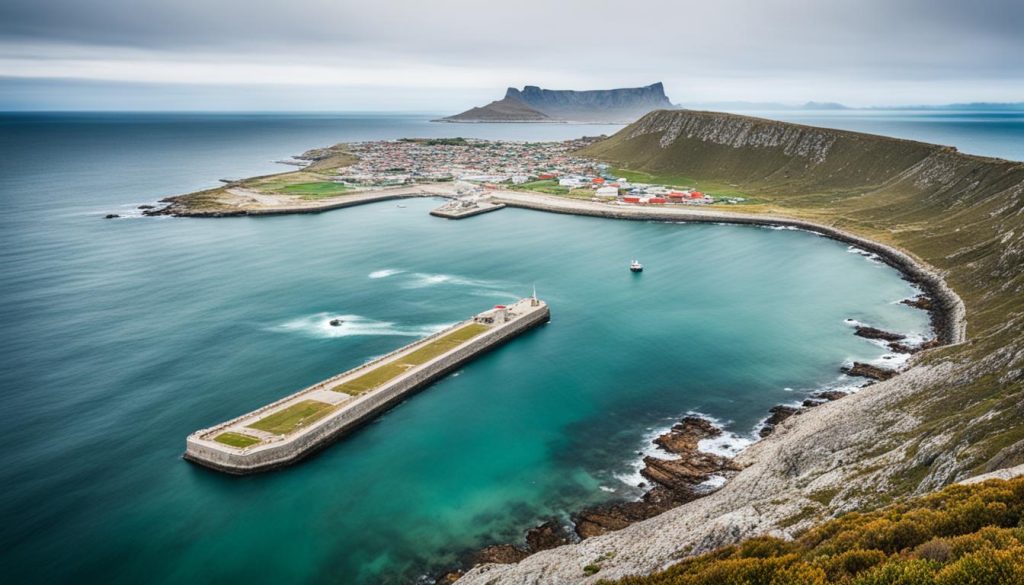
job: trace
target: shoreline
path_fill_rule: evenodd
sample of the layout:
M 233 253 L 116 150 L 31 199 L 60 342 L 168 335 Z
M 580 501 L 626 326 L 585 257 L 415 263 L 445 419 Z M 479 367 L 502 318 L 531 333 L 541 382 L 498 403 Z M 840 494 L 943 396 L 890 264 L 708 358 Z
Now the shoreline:
M 905 279 L 919 287 L 924 295 L 932 301 L 928 311 L 938 344 L 927 348 L 956 345 L 966 341 L 966 309 L 962 300 L 946 283 L 939 271 L 901 249 L 830 226 L 792 217 L 736 213 L 732 211 L 667 208 L 650 208 L 617 206 L 535 193 L 498 190 L 492 194 L 492 201 L 511 207 L 561 214 L 638 221 L 662 221 L 676 223 L 710 223 L 796 229 L 817 234 L 877 255 L 882 262 L 898 270 Z M 617 542 L 633 529 L 643 530 L 646 525 L 670 522 L 672 517 L 695 510 L 703 523 L 712 516 L 706 509 L 721 505 L 718 495 L 744 489 L 733 485 L 746 468 L 757 466 L 772 466 L 774 457 L 779 457 L 777 445 L 798 432 L 813 433 L 820 431 L 820 419 L 839 416 L 845 411 L 855 411 L 859 404 L 878 392 L 861 392 L 846 395 L 840 402 L 850 407 L 826 407 L 837 400 L 832 399 L 789 412 L 805 416 L 786 416 L 772 424 L 772 432 L 745 448 L 732 459 L 741 471 L 722 486 L 712 489 L 692 500 L 671 506 L 650 517 L 637 519 L 616 530 L 574 542 L 557 541 L 553 547 L 534 550 L 509 564 L 478 564 L 442 575 L 437 581 L 466 577 L 462 582 L 491 581 L 497 568 L 519 566 L 555 550 L 571 547 L 586 551 L 608 540 Z M 271 215 L 293 213 L 312 213 L 385 200 L 417 197 L 444 196 L 444 185 L 433 184 L 379 192 L 361 198 L 298 209 L 242 210 L 234 215 Z M 893 380 L 874 384 L 887 388 L 905 384 L 903 374 L 916 369 L 917 356 L 928 351 L 913 353 L 893 375 Z M 546 522 L 527 533 L 528 541 L 534 531 L 549 531 L 557 528 Z M 574 554 L 573 561 L 560 557 L 559 565 L 588 562 Z M 572 513 L 573 522 L 592 510 L 584 509 Z M 498 544 L 491 547 L 500 550 L 515 548 L 512 544 Z M 744 526 L 741 530 L 746 533 L 757 533 L 756 527 Z M 644 501 L 642 496 L 637 500 L 628 500 L 622 503 L 636 505 Z M 801 425 L 791 423 L 790 418 L 808 421 Z M 188 216 L 218 217 L 223 215 L 200 214 Z M 706 544 L 714 539 L 706 536 L 702 542 Z

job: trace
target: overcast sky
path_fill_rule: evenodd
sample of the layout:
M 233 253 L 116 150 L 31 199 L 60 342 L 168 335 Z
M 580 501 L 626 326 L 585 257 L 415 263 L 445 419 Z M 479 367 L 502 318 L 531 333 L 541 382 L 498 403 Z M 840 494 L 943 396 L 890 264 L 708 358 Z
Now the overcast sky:
M 0 0 L 0 109 L 93 109 L 404 110 L 455 111 L 502 97 L 506 86 L 538 85 L 560 89 L 592 89 L 643 85 L 662 80 L 671 99 L 678 103 L 722 101 L 836 101 L 852 105 L 929 104 L 976 101 L 1024 101 L 1024 0 L 662 0 L 519 0 L 498 2 L 459 0 Z

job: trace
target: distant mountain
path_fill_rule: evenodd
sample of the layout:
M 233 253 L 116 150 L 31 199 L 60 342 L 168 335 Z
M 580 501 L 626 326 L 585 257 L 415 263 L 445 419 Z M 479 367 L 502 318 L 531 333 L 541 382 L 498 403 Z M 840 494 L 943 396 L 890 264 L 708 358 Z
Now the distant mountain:
M 551 90 L 533 86 L 526 86 L 521 90 L 509 87 L 503 99 L 439 120 L 446 122 L 540 122 L 629 123 L 654 110 L 676 108 L 665 94 L 663 85 L 659 82 L 645 87 L 579 91 L 569 90 Z

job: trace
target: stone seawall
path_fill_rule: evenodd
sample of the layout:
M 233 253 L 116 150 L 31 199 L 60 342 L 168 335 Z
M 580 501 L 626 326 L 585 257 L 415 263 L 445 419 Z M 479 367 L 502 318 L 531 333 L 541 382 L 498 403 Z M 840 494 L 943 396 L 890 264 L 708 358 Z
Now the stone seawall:
M 183 456 L 187 460 L 221 471 L 234 474 L 246 474 L 267 471 L 292 464 L 315 453 L 436 380 L 457 369 L 472 359 L 549 320 L 550 313 L 546 304 L 543 309 L 521 316 L 507 325 L 487 332 L 456 349 L 435 359 L 396 379 L 379 389 L 356 398 L 338 412 L 281 441 L 243 450 L 223 449 L 202 438 L 210 434 L 211 429 L 204 429 L 188 437 L 186 451 Z

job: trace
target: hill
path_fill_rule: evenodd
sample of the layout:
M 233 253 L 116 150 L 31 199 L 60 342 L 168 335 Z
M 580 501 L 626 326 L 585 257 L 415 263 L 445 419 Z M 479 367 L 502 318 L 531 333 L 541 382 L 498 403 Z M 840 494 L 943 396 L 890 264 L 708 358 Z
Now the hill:
M 536 122 L 540 121 L 561 122 L 584 122 L 629 123 L 654 110 L 674 107 L 665 94 L 663 85 L 659 82 L 645 87 L 582 91 L 545 89 L 535 86 L 526 86 L 521 90 L 509 87 L 503 99 L 439 120 L 449 122 Z
M 530 556 L 516 565 L 478 567 L 463 577 L 466 583 L 512 583 L 579 582 L 655 572 L 689 555 L 699 555 L 759 534 L 792 538 L 830 518 L 853 511 L 867 511 L 932 491 L 973 476 L 1024 464 L 1024 261 L 1024 163 L 966 155 L 951 147 L 713 112 L 655 111 L 605 140 L 583 149 L 581 154 L 603 160 L 629 176 L 700 187 L 704 191 L 742 193 L 757 202 L 743 207 L 743 212 L 806 220 L 899 248 L 938 273 L 963 300 L 966 311 L 966 340 L 918 354 L 902 374 L 790 419 L 735 460 L 744 468 L 718 492 L 623 529 Z M 598 576 L 584 571 L 600 558 Z

